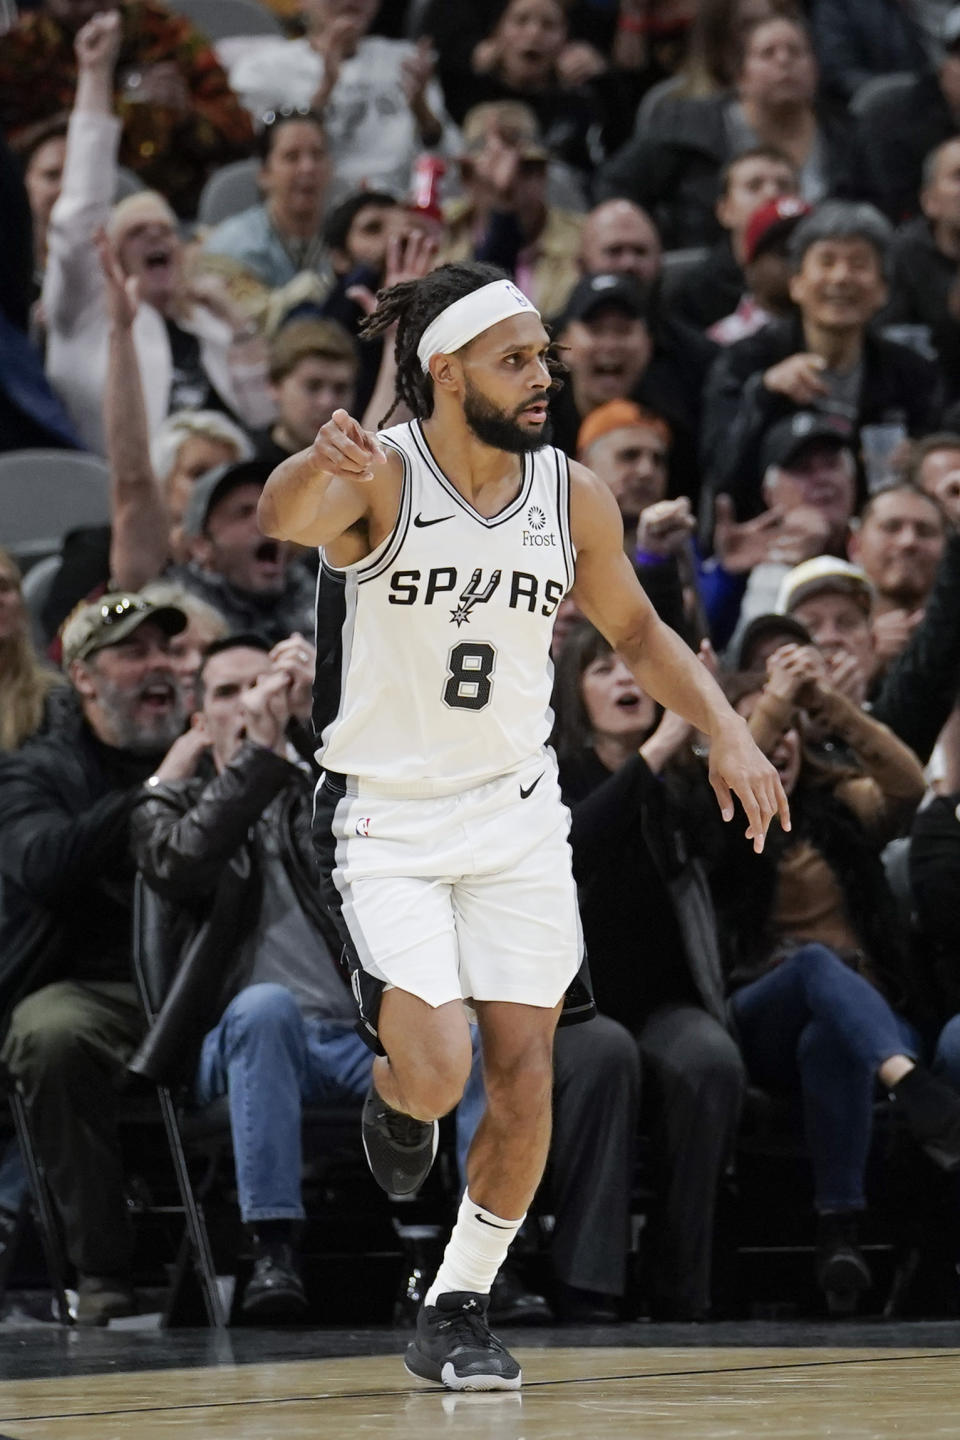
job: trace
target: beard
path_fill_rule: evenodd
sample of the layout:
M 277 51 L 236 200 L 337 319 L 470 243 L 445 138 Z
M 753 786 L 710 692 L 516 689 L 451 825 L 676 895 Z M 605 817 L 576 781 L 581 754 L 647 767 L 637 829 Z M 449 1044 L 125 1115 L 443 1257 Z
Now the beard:
M 176 700 L 169 710 L 162 714 L 141 716 L 136 713 L 144 688 L 150 683 L 148 678 L 144 686 L 131 692 L 100 675 L 99 679 L 97 701 L 109 721 L 118 748 L 135 755 L 147 756 L 166 751 L 183 732 L 186 716 L 179 685 L 176 685 Z M 163 676 L 164 681 L 169 681 L 169 676 Z
M 498 409 L 467 381 L 464 402 L 464 417 L 469 428 L 483 444 L 513 454 L 533 453 L 549 443 L 552 435 L 552 426 L 549 418 L 537 431 L 525 431 L 517 422 L 517 417 L 533 403 L 531 398 L 513 412 L 508 412 Z

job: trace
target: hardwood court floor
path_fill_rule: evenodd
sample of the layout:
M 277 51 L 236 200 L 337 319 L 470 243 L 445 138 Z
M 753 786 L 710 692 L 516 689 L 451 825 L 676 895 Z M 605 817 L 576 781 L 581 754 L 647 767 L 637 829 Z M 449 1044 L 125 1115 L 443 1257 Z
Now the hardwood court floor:
M 960 1435 L 960 1348 L 695 1347 L 534 1347 L 518 1344 L 512 1347 L 524 1366 L 525 1386 L 520 1394 L 456 1395 L 422 1384 L 406 1374 L 396 1354 L 333 1357 L 199 1368 L 74 1375 L 0 1383 L 0 1440 L 222 1440 L 312 1440 L 327 1436 L 345 1440 L 443 1440 L 694 1440 L 745 1440 L 775 1436 L 780 1440 L 930 1440 Z

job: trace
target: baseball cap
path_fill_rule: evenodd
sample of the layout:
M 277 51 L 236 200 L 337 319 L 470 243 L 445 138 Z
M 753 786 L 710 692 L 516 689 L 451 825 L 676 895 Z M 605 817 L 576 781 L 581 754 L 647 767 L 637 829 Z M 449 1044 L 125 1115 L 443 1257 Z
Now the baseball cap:
M 183 520 L 184 532 L 189 536 L 198 537 L 203 534 L 211 510 L 233 490 L 244 484 L 256 484 L 263 488 L 273 468 L 271 461 L 253 458 L 248 460 L 223 464 L 199 476 L 191 489 Z
M 943 44 L 946 49 L 952 49 L 960 40 L 960 4 L 950 8 L 944 17 L 941 35 Z
M 740 638 L 734 659 L 734 670 L 747 671 L 755 669 L 755 651 L 762 641 L 775 635 L 783 637 L 781 643 L 792 641 L 807 645 L 812 643 L 811 637 L 805 626 L 789 614 L 766 613 L 754 617 L 745 628 Z
M 814 444 L 832 444 L 839 448 L 853 446 L 853 426 L 845 416 L 829 412 L 799 411 L 773 424 L 763 437 L 760 459 L 761 473 L 771 466 L 786 466 L 798 457 L 803 450 Z
M 558 331 L 568 324 L 578 320 L 586 320 L 603 307 L 614 307 L 636 319 L 646 319 L 647 305 L 645 293 L 634 277 L 624 274 L 594 274 L 583 277 L 575 286 L 555 327 Z
M 812 207 L 798 196 L 784 195 L 766 202 L 752 213 L 744 234 L 744 259 L 746 264 L 755 259 L 758 253 L 788 235 L 797 223 L 810 212 Z
M 135 592 L 115 592 L 104 595 L 98 600 L 77 606 L 64 623 L 61 632 L 62 667 L 66 669 L 75 660 L 84 659 L 96 651 L 116 644 L 129 636 L 141 625 L 149 621 L 157 625 L 170 637 L 179 634 L 187 627 L 188 619 L 184 611 L 173 605 L 156 605 Z
M 577 453 L 582 454 L 597 440 L 614 431 L 633 426 L 641 426 L 654 430 L 668 447 L 672 442 L 672 433 L 668 424 L 656 413 L 629 400 L 621 399 L 607 402 L 597 407 L 586 416 L 579 429 L 577 443 Z
M 871 608 L 874 594 L 873 587 L 865 572 L 859 567 L 837 557 L 822 555 L 803 562 L 794 568 L 783 578 L 777 598 L 776 610 L 779 615 L 788 615 L 796 605 L 816 594 L 826 592 L 847 594 L 856 598 L 868 613 Z

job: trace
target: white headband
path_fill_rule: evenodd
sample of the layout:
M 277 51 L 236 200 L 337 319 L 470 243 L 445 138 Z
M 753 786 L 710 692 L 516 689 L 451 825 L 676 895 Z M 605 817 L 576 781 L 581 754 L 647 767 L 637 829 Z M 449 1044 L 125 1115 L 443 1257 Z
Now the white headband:
M 454 302 L 439 314 L 425 330 L 416 351 L 424 373 L 428 371 L 430 359 L 436 354 L 453 353 L 490 327 L 518 313 L 531 313 L 539 317 L 539 313 L 523 293 L 509 280 L 503 279 L 489 283 Z

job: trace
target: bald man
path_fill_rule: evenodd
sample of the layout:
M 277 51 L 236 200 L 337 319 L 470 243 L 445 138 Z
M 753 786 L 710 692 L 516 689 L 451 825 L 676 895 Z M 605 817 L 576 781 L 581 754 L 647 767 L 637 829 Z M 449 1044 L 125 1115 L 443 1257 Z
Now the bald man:
M 626 199 L 618 198 L 600 203 L 587 216 L 582 233 L 579 259 L 582 270 L 588 274 L 630 274 L 645 288 L 652 286 L 660 274 L 662 250 L 659 234 L 653 221 L 641 207 Z

